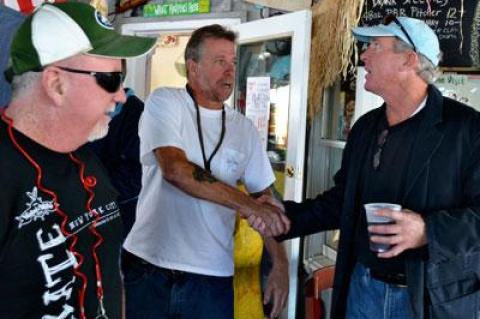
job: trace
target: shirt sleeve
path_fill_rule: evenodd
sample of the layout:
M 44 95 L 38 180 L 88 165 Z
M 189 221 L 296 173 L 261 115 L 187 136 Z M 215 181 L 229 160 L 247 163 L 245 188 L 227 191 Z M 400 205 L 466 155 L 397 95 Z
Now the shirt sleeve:
M 243 182 L 249 193 L 255 193 L 263 191 L 275 182 L 275 177 L 270 163 L 267 154 L 260 141 L 257 130 L 249 119 L 249 128 L 251 132 L 250 137 L 251 152 L 248 160 L 243 178 Z
M 160 147 L 171 146 L 183 149 L 183 145 L 181 136 L 182 124 L 182 108 L 177 97 L 172 94 L 171 89 L 161 88 L 153 92 L 148 98 L 145 105 L 145 109 L 140 120 L 139 126 L 140 146 L 140 159 L 143 165 L 156 165 L 156 160 L 153 151 Z

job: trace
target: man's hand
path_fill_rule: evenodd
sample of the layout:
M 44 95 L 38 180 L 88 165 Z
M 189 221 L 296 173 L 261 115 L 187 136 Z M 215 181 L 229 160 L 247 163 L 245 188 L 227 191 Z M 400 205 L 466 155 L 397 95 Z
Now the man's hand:
M 247 218 L 249 225 L 256 230 L 265 237 L 276 236 L 282 234 L 287 233 L 290 228 L 290 223 L 289 219 L 285 216 L 284 211 L 284 207 L 282 203 L 273 197 L 269 195 L 262 195 L 256 199 L 257 203 L 263 207 L 275 212 L 274 218 L 260 214 L 250 214 Z
M 250 226 L 251 227 L 259 232 L 262 236 L 266 236 L 267 228 L 266 224 L 265 223 L 261 217 L 251 214 L 252 215 L 248 216 L 247 221 Z
M 272 306 L 269 318 L 273 319 L 278 317 L 285 306 L 287 301 L 289 288 L 289 280 L 288 265 L 288 261 L 284 262 L 279 262 L 273 265 L 268 277 L 267 282 L 266 289 L 264 294 L 263 303 L 266 304 L 271 303 Z
M 286 212 L 284 206 L 281 201 L 277 200 L 275 197 L 267 195 L 263 195 L 257 198 L 257 202 L 262 203 L 267 203 L 273 206 L 275 206 L 281 209 L 282 213 Z
M 370 238 L 372 242 L 392 245 L 392 248 L 387 251 L 382 253 L 378 253 L 378 257 L 385 258 L 389 258 L 397 256 L 404 251 L 408 249 L 418 248 L 427 244 L 426 227 L 424 219 L 417 213 L 406 209 L 399 211 L 395 211 L 384 209 L 376 212 L 376 215 L 381 216 L 389 217 L 395 220 L 395 224 L 377 225 L 368 227 L 368 231 L 371 233 L 380 234 L 380 236 L 375 235 Z M 382 235 L 389 235 L 387 236 L 381 236 Z
M 240 215 L 247 216 L 247 220 L 250 226 L 255 229 L 261 234 L 268 237 L 280 235 L 288 232 L 290 226 L 290 222 L 283 212 L 279 207 L 271 205 L 267 203 L 262 203 L 258 202 L 257 205 L 258 206 L 255 210 L 247 211 L 240 211 Z

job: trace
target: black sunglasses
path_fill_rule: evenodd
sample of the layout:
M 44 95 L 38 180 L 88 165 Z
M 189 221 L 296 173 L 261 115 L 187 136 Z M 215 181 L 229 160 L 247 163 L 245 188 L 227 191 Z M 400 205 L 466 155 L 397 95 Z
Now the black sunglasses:
M 409 42 L 412 46 L 414 51 L 417 52 L 416 46 L 415 45 L 411 38 L 406 30 L 400 22 L 395 15 L 391 15 L 391 14 L 384 17 L 383 22 L 384 25 L 388 25 L 393 22 L 394 23 L 398 25 L 400 29 L 404 34 Z
M 120 88 L 125 78 L 125 73 L 117 71 L 115 72 L 107 72 L 91 71 L 74 69 L 60 66 L 56 66 L 60 69 L 67 72 L 73 73 L 86 74 L 94 77 L 98 85 L 109 93 L 113 93 L 117 92 Z
M 373 157 L 373 167 L 376 171 L 380 165 L 382 151 L 388 135 L 388 129 L 384 129 L 379 135 L 377 139 L 377 149 Z

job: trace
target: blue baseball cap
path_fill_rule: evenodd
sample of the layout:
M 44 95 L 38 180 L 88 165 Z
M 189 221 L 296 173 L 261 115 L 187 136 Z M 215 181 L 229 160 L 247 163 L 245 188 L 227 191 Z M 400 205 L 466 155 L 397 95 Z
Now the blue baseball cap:
M 438 66 L 440 60 L 441 54 L 438 38 L 435 33 L 424 21 L 417 19 L 406 17 L 398 17 L 387 25 L 381 24 L 373 26 L 363 27 L 357 27 L 352 29 L 352 33 L 357 40 L 361 42 L 370 42 L 375 37 L 396 37 L 408 44 L 413 44 L 417 53 L 420 53 L 432 62 L 434 66 Z

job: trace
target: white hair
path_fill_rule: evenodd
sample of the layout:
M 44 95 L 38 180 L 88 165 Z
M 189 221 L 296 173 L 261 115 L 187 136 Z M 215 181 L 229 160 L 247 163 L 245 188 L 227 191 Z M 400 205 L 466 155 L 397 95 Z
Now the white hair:
M 36 83 L 37 84 L 41 77 L 42 72 L 27 72 L 20 75 L 14 76 L 12 82 L 12 99 L 14 99 L 25 95 L 31 93 L 31 92 Z
M 433 83 L 436 78 L 439 74 L 439 71 L 429 59 L 422 54 L 418 52 L 416 52 L 419 58 L 419 64 L 417 69 L 417 73 L 419 77 L 423 79 L 427 83 L 429 84 Z M 394 47 L 394 51 L 398 53 L 398 52 L 402 52 L 414 49 L 411 45 L 399 39 L 396 40 Z

